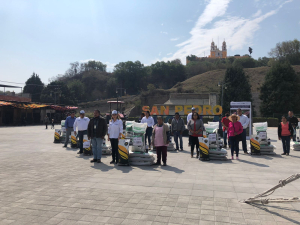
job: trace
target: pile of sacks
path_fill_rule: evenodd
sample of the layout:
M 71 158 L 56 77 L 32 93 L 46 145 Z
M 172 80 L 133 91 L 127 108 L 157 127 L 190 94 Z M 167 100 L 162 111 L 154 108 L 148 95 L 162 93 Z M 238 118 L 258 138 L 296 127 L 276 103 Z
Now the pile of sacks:
M 293 142 L 292 146 L 291 147 L 292 150 L 296 151 L 300 151 L 300 142 Z
M 112 153 L 111 146 L 106 145 L 106 141 L 104 140 L 103 139 L 102 153 L 102 155 L 111 155 Z
M 210 148 L 209 151 L 209 159 L 214 160 L 227 160 L 227 150 L 223 148 L 217 149 L 219 148 Z
M 129 164 L 133 166 L 149 166 L 154 164 L 156 154 L 150 153 L 138 152 L 134 152 L 130 151 L 129 154 Z

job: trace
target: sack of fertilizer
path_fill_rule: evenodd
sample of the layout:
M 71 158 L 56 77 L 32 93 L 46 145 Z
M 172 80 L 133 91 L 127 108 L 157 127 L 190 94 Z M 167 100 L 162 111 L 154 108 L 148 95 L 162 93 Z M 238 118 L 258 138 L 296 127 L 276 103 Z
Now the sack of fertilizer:
M 154 164 L 155 158 L 156 155 L 152 153 L 139 153 L 130 151 L 129 154 L 129 161 L 130 165 L 135 166 L 149 166 Z
M 132 127 L 135 122 L 136 121 L 126 121 L 125 124 L 126 128 L 126 132 L 132 132 Z
M 71 134 L 71 148 L 77 148 L 77 141 L 74 131 L 72 131 Z
M 83 151 L 84 155 L 91 155 L 93 154 L 92 151 L 91 141 L 89 140 L 88 139 L 87 135 L 84 135 L 83 138 Z
M 264 122 L 260 123 L 253 123 L 253 127 L 255 128 L 256 132 L 265 132 L 266 131 L 268 127 L 268 123 L 267 122 Z
M 61 130 L 59 129 L 55 129 L 54 138 L 54 143 L 60 143 L 61 142 L 60 138 L 61 140 Z

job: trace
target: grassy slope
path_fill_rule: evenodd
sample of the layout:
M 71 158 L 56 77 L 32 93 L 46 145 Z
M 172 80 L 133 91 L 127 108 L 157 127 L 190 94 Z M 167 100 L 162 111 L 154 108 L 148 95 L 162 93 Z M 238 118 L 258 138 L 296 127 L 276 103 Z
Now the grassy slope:
M 217 70 L 211 71 L 201 74 L 195 76 L 182 82 L 183 87 L 182 85 L 184 91 L 189 91 L 193 90 L 195 93 L 208 92 L 218 92 L 219 90 L 218 85 L 217 87 L 218 82 L 223 80 L 225 75 L 225 69 L 219 69 L 221 70 Z M 266 75 L 269 69 L 269 67 L 260 67 L 256 68 L 252 68 L 244 69 L 246 75 L 249 75 L 250 82 L 252 87 L 252 92 L 259 92 L 259 89 L 263 83 Z M 293 66 L 295 71 L 299 74 L 300 72 L 300 67 L 299 65 L 297 66 Z M 169 90 L 172 92 L 176 92 L 176 87 L 174 87 Z

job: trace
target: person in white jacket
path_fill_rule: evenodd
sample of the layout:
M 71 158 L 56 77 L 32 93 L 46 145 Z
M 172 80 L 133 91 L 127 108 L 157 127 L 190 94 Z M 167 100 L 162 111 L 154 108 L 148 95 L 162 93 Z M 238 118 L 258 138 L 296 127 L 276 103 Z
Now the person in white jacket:
M 86 135 L 87 135 L 87 130 L 90 119 L 87 117 L 85 117 L 85 112 L 86 111 L 82 110 L 80 112 L 80 117 L 78 117 L 76 118 L 74 123 L 73 126 L 75 136 L 77 135 L 77 131 L 75 130 L 78 130 L 79 143 L 80 149 L 78 153 L 76 154 L 82 154 L 83 152 L 83 136 Z
M 113 109 L 112 114 L 112 118 L 109 123 L 108 132 L 108 141 L 112 142 L 111 143 L 112 153 L 112 160 L 110 163 L 110 164 L 114 164 L 119 162 L 118 143 L 120 138 L 121 138 L 123 131 L 123 123 L 121 119 L 120 119 L 117 111 Z
M 242 138 L 242 144 L 243 150 L 245 154 L 248 154 L 246 142 L 246 130 L 249 125 L 250 120 L 249 119 L 246 115 L 242 114 L 242 110 L 238 108 L 237 113 L 240 118 L 239 122 L 241 123 L 243 127 Z
M 145 145 L 146 143 L 147 138 L 148 136 L 148 140 L 149 148 L 147 149 L 151 149 L 151 140 L 154 123 L 154 120 L 152 116 L 150 116 L 150 111 L 148 111 L 145 114 L 145 118 L 144 116 L 142 120 L 141 119 L 141 123 L 147 123 L 147 127 L 145 137 Z

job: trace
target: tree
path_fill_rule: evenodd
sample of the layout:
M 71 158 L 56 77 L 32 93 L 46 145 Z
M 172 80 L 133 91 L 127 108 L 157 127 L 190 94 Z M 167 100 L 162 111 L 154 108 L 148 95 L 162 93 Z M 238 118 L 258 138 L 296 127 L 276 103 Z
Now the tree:
M 248 50 L 251 56 L 251 53 L 252 55 L 253 50 L 250 46 Z
M 270 57 L 272 57 L 278 60 L 286 60 L 290 62 L 290 64 L 295 65 L 299 65 L 300 63 L 300 41 L 299 41 L 296 39 L 292 41 L 280 42 L 282 43 L 277 43 L 275 48 L 271 49 L 271 50 L 269 53 Z
M 274 113 L 286 114 L 288 110 L 300 110 L 299 102 L 300 100 L 300 81 L 299 77 L 295 72 L 292 66 L 287 62 L 276 62 L 270 69 L 265 78 L 265 80 L 261 88 L 260 98 L 262 102 L 260 109 L 262 114 L 265 116 L 273 116 Z
M 234 59 L 236 60 L 233 62 L 233 66 L 236 67 L 250 68 L 254 68 L 256 64 L 254 59 L 250 57 L 245 57 L 243 58 Z
M 251 86 L 249 83 L 249 80 L 248 76 L 246 76 L 242 67 L 229 67 L 231 68 L 227 68 L 225 75 L 223 88 L 223 113 L 228 112 L 230 109 L 230 102 L 233 101 L 252 101 Z M 220 86 L 220 96 L 222 99 L 221 91 L 222 91 Z
M 121 62 L 114 67 L 114 73 L 118 86 L 121 87 L 126 88 L 127 93 L 130 94 L 138 94 L 141 89 L 146 87 L 145 86 L 144 80 L 147 74 L 146 75 L 146 70 L 143 64 L 139 61 L 131 62 L 133 61 L 128 61 L 126 62 Z
M 33 73 L 29 79 L 25 82 L 25 84 L 23 92 L 31 94 L 31 98 L 33 102 L 40 102 L 40 96 L 42 91 L 44 87 L 44 85 L 41 80 L 39 76 L 33 72 Z
M 81 81 L 76 79 L 76 80 L 71 81 L 68 85 L 68 87 L 72 96 L 74 96 L 77 101 L 79 100 L 82 101 L 84 97 L 85 89 L 84 85 Z
M 86 71 L 95 70 L 103 72 L 106 72 L 107 65 L 102 63 L 103 62 L 92 60 L 94 61 L 88 61 L 87 63 L 83 63 L 80 65 L 81 71 Z
M 68 105 L 72 105 L 76 104 L 76 101 L 74 96 L 70 91 L 68 87 L 65 82 L 59 81 L 53 81 L 44 88 L 41 94 L 41 101 L 45 103 L 60 104 Z

